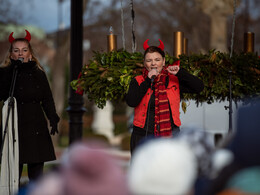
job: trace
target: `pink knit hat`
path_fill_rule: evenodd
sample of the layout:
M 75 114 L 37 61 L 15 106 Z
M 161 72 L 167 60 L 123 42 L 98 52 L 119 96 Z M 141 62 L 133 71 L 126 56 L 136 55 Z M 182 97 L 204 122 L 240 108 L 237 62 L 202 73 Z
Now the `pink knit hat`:
M 67 153 L 63 156 L 62 163 L 62 171 L 64 176 L 65 188 L 67 194 L 70 195 L 111 195 L 127 195 L 128 193 L 125 176 L 122 169 L 112 156 L 107 153 L 105 148 L 102 144 L 94 142 L 95 143 L 87 143 L 81 142 L 72 145 L 69 149 Z

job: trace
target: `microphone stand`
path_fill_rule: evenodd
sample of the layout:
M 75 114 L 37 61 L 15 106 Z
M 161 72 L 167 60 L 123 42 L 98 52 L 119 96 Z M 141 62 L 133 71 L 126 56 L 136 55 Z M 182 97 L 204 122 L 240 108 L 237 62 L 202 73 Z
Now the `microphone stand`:
M 232 71 L 230 68 L 229 73 L 229 106 L 225 106 L 226 111 L 228 108 L 229 110 L 229 126 L 228 133 L 232 133 L 232 115 L 233 111 L 232 106 Z
M 9 94 L 8 110 L 6 119 L 4 129 L 4 133 L 2 139 L 1 147 L 0 162 L 1 164 L 2 158 L 3 150 L 5 138 L 6 138 L 8 123 L 9 118 L 11 110 L 12 110 L 12 133 L 14 136 L 14 99 L 13 94 L 14 96 L 14 90 L 17 76 L 18 72 L 18 65 L 15 65 L 13 72 L 12 80 L 10 89 Z M 15 139 L 14 142 L 16 141 Z

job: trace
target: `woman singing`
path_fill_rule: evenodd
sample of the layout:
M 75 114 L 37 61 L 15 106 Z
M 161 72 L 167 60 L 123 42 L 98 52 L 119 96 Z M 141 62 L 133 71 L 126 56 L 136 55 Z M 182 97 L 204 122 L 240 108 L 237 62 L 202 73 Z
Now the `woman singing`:
M 129 106 L 134 108 L 134 112 L 133 131 L 131 137 L 131 154 L 142 139 L 148 136 L 174 136 L 178 134 L 180 130 L 179 128 L 181 124 L 179 106 L 180 108 L 180 93 L 199 93 L 203 90 L 204 86 L 202 81 L 189 73 L 184 69 L 180 67 L 180 60 L 166 67 L 165 62 L 164 43 L 160 40 L 160 46 L 148 46 L 148 39 L 144 43 L 144 65 L 143 74 L 135 77 L 130 83 L 129 90 L 126 96 L 126 101 Z

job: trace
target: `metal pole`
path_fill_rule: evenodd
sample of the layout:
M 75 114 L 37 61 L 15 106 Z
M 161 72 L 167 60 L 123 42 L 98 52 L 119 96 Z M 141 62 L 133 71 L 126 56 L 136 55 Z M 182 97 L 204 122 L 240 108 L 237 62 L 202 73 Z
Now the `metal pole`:
M 233 129 L 232 124 L 232 115 L 233 111 L 232 104 L 232 67 L 230 67 L 229 74 L 229 90 L 230 94 L 229 95 L 229 106 L 225 109 L 229 108 L 229 127 L 228 132 L 231 133 L 232 133 Z M 233 14 L 232 31 L 231 44 L 230 59 L 232 58 L 233 52 L 234 43 L 235 27 L 236 11 L 236 0 L 234 0 L 233 3 Z
M 70 48 L 70 81 L 77 79 L 78 75 L 82 69 L 83 57 L 83 49 L 82 45 L 83 37 L 83 0 L 71 0 L 71 30 L 70 35 L 71 39 Z M 70 87 L 70 96 L 68 102 L 69 106 L 67 110 L 69 114 L 69 143 L 71 143 L 82 138 L 82 128 L 83 124 L 82 119 L 83 113 L 85 112 L 85 108 L 83 106 L 84 100 L 83 102 L 83 97 L 78 94 L 76 94 L 74 90 Z
M 230 70 L 229 73 L 230 78 L 229 79 L 229 93 L 230 91 L 229 98 L 229 133 L 232 133 L 232 127 L 233 129 L 232 124 L 232 116 L 233 112 L 232 105 L 232 70 Z

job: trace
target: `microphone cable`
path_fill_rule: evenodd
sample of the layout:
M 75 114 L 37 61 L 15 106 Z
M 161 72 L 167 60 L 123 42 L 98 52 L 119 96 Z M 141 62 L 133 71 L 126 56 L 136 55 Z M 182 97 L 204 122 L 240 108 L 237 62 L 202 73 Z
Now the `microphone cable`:
M 152 93 L 150 97 L 150 99 L 148 103 L 147 117 L 147 121 L 146 130 L 145 138 L 147 138 L 148 131 L 149 125 L 149 117 L 150 109 L 151 101 L 151 97 L 153 94 L 154 93 L 152 88 L 153 86 L 153 81 L 155 77 L 155 75 L 153 75 L 151 79 L 151 86 L 150 90 L 151 88 L 151 93 Z

